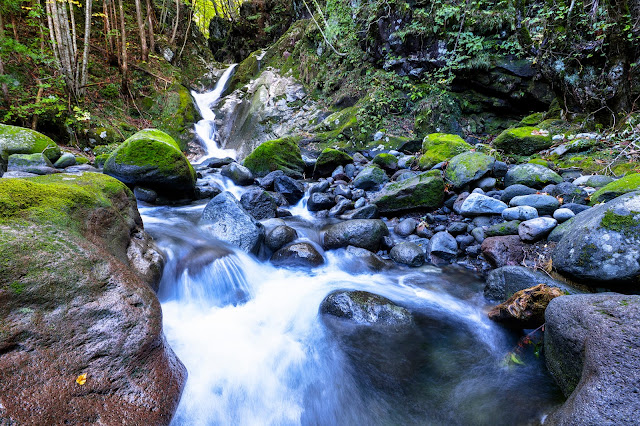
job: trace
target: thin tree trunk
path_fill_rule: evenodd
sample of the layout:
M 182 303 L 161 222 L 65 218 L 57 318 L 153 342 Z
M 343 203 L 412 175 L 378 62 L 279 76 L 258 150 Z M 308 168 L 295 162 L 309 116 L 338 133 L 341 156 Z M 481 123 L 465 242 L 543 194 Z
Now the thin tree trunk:
M 52 17 L 53 13 L 50 3 L 50 1 L 46 0 L 45 4 L 47 19 L 50 37 L 51 47 L 55 57 L 59 69 L 61 66 L 60 59 L 56 44 L 55 34 Z
M 171 38 L 170 39 L 169 44 L 173 45 L 175 42 L 176 37 L 179 23 L 180 9 L 180 0 L 176 0 L 176 15 L 174 24 Z
M 194 13 L 193 9 L 189 9 L 191 10 L 190 16 L 184 38 L 183 43 L 181 49 L 178 54 L 176 59 L 176 63 L 180 58 L 185 48 L 189 33 L 193 18 Z
M 42 82 L 39 78 L 35 78 L 38 85 L 38 90 L 35 103 L 36 105 L 41 101 L 44 90 L 44 85 L 43 87 Z M 38 122 L 38 114 L 34 114 L 32 118 L 31 128 L 32 130 L 36 130 Z
M 0 12 L 0 42 L 1 44 L 4 40 L 5 34 L 4 25 L 2 17 L 2 15 Z M 9 97 L 8 86 L 4 81 L 1 86 L 2 91 L 6 102 L 8 103 L 9 101 Z M 0 75 L 3 75 L 5 71 L 4 70 L 4 64 L 2 60 L 2 57 L 0 55 Z
M 147 14 L 148 21 L 149 41 L 149 48 L 151 52 L 155 52 L 155 46 L 154 23 L 154 10 L 150 0 L 146 0 Z
M 103 0 L 103 11 L 104 19 L 103 19 L 105 38 L 105 45 L 108 56 L 109 56 L 113 50 L 113 43 L 111 31 L 111 25 L 109 17 L 110 16 L 108 6 L 107 0 Z
M 81 70 L 81 77 L 80 82 L 79 93 L 81 96 L 84 95 L 85 89 L 85 85 L 87 84 L 88 72 L 87 73 L 88 67 L 89 52 L 90 40 L 91 26 L 92 10 L 92 0 L 86 0 L 85 7 L 85 20 L 83 54 Z
M 119 22 L 116 8 L 116 4 L 115 0 L 110 0 L 111 8 L 111 13 L 112 19 L 111 21 L 113 24 L 114 29 L 119 26 Z M 118 66 L 122 68 L 122 59 L 120 43 L 121 38 L 118 36 L 114 37 L 115 43 L 115 48 Z M 121 34 L 119 28 L 117 34 Z
M 127 54 L 126 39 L 125 22 L 124 13 L 123 0 L 118 0 L 118 4 L 120 16 L 121 46 L 121 53 L 122 61 L 121 65 L 122 77 L 122 93 L 126 95 L 129 91 L 128 84 L 128 73 Z
M 148 55 L 149 55 L 147 43 L 147 39 L 145 29 L 145 21 L 142 15 L 142 8 L 140 0 L 135 0 L 136 15 L 139 32 L 140 36 L 141 48 L 141 58 L 143 62 L 148 62 Z
M 17 29 L 17 25 L 16 22 L 15 17 L 12 13 L 11 16 L 11 20 L 14 37 L 15 41 L 19 42 L 19 37 Z

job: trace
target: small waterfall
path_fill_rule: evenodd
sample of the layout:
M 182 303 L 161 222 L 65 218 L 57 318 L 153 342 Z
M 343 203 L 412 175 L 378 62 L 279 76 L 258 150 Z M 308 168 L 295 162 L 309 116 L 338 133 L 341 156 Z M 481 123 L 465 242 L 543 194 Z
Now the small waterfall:
M 201 161 L 215 157 L 220 158 L 229 157 L 236 158 L 236 151 L 232 149 L 224 149 L 218 146 L 217 135 L 217 129 L 215 123 L 216 116 L 212 109 L 219 100 L 226 89 L 228 84 L 235 70 L 237 64 L 233 64 L 227 68 L 218 81 L 214 89 L 208 92 L 200 93 L 193 91 L 191 92 L 200 113 L 203 118 L 199 122 L 195 124 L 195 132 L 206 150 L 206 155 L 199 159 Z

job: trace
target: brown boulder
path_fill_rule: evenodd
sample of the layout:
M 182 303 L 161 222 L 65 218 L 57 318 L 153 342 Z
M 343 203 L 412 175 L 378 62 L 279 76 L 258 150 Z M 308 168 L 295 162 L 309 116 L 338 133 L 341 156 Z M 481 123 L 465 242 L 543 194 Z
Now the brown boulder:
M 481 246 L 482 253 L 487 261 L 495 268 L 512 265 L 520 265 L 524 259 L 524 251 L 525 245 L 520 239 L 519 235 L 510 235 L 506 236 L 490 237 L 484 240 Z
M 163 338 L 160 304 L 151 286 L 158 276 L 160 258 L 144 232 L 133 194 L 122 184 L 105 175 L 86 173 L 82 176 L 65 174 L 0 182 L 0 424 L 169 424 L 180 398 L 186 378 L 186 370 Z M 86 382 L 82 385 L 75 380 L 86 373 Z
M 536 328 L 544 324 L 545 320 L 544 315 L 547 306 L 551 300 L 557 297 L 565 295 L 563 291 L 556 287 L 550 287 L 544 284 L 539 285 L 526 289 L 518 291 L 506 301 L 496 306 L 489 311 L 488 316 L 492 320 L 514 328 Z

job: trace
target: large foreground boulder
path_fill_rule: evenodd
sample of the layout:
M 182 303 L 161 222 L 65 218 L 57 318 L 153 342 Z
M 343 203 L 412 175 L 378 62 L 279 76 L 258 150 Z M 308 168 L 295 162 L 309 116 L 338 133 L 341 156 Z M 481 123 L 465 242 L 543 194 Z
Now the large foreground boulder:
M 257 253 L 264 238 L 265 233 L 264 226 L 255 220 L 253 216 L 245 210 L 237 199 L 229 192 L 225 191 L 210 200 L 203 211 L 200 222 L 201 227 L 210 235 L 219 240 L 238 247 L 247 252 L 253 253 Z
M 24 179 L 0 179 L 0 424 L 168 424 L 177 406 L 186 378 L 186 370 L 166 343 L 162 333 L 162 316 L 159 302 L 151 287 L 158 278 L 160 256 L 144 231 L 133 194 L 120 182 L 103 174 L 87 173 L 81 175 L 60 174 Z
M 629 296 L 611 293 L 585 295 L 575 295 L 556 298 L 550 302 L 545 314 L 546 323 L 544 348 L 547 367 L 568 399 L 563 405 L 546 420 L 545 424 L 560 425 L 605 425 L 637 424 L 640 410 L 640 320 L 640 296 Z
M 432 172 L 425 172 L 411 178 L 398 182 L 389 183 L 383 189 L 371 202 L 377 206 L 380 213 L 394 213 L 417 209 L 423 209 L 432 210 L 437 208 L 442 204 L 444 196 L 444 182 L 442 178 L 438 176 L 433 176 Z
M 196 177 L 195 171 L 172 137 L 162 131 L 151 129 L 146 129 L 138 132 L 126 140 L 105 162 L 103 172 L 108 175 L 112 176 L 131 187 L 140 186 L 156 191 L 159 195 L 175 199 L 190 198 L 194 196 Z
M 616 285 L 632 290 L 639 288 L 640 268 L 640 191 L 621 196 L 605 204 L 594 207 L 577 215 L 568 223 L 569 228 L 553 250 L 552 257 L 554 267 L 560 272 L 581 280 L 585 280 L 607 286 Z

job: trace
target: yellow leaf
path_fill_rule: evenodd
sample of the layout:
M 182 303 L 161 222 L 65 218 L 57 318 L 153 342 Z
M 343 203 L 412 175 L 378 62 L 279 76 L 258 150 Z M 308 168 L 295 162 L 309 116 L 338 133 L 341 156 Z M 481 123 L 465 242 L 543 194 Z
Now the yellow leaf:
M 80 375 L 79 375 L 76 380 L 76 383 L 79 385 L 83 385 L 86 383 L 87 377 L 87 373 L 85 373 Z

